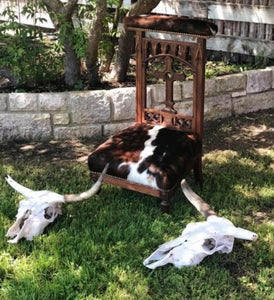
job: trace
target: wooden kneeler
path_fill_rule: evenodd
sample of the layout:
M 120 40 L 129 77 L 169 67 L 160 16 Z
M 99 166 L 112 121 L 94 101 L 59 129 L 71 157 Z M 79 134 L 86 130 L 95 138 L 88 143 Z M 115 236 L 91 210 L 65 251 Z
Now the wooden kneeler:
M 96 149 L 89 157 L 89 166 L 92 178 L 96 178 L 106 163 L 111 163 L 108 172 L 104 178 L 104 182 L 135 191 L 151 195 L 162 199 L 161 206 L 164 211 L 168 211 L 170 206 L 170 199 L 174 194 L 179 186 L 183 176 L 188 175 L 183 172 L 174 180 L 174 184 L 160 188 L 153 187 L 130 180 L 119 171 L 115 170 L 118 164 L 110 161 L 118 156 L 108 154 L 110 150 L 116 153 L 123 151 L 119 147 L 121 140 L 126 144 L 126 139 L 131 137 L 143 127 L 162 125 L 172 130 L 180 132 L 185 135 L 190 133 L 202 144 L 203 132 L 204 99 L 205 77 L 204 79 L 205 65 L 206 39 L 212 37 L 217 31 L 217 26 L 208 22 L 180 17 L 171 16 L 147 15 L 149 16 L 125 17 L 124 26 L 129 30 L 136 31 L 136 125 L 118 134 Z M 193 74 L 193 101 L 191 114 L 179 114 L 175 108 L 176 104 L 174 100 L 174 82 L 181 82 L 185 80 L 187 72 Z M 149 107 L 147 100 L 147 79 L 148 75 L 165 82 L 165 99 L 160 108 L 154 107 Z M 197 150 L 194 155 L 191 167 L 197 180 L 202 182 L 202 150 L 197 145 Z M 164 39 L 151 36 L 156 34 L 167 34 L 173 38 Z M 133 150 L 140 153 L 143 147 Z M 123 156 L 119 155 L 119 165 Z

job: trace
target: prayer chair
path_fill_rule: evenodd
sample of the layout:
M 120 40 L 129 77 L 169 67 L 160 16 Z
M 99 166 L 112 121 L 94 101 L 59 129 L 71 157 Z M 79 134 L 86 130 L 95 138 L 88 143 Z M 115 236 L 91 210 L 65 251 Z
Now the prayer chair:
M 162 210 L 168 213 L 170 206 L 170 199 L 180 185 L 181 180 L 193 169 L 195 177 L 201 184 L 202 180 L 202 142 L 203 134 L 205 54 L 206 50 L 206 39 L 212 37 L 217 31 L 217 26 L 209 22 L 182 17 L 157 15 L 126 17 L 123 22 L 127 30 L 132 30 L 136 32 L 136 124 L 114 135 L 92 152 L 89 157 L 88 162 L 92 179 L 96 179 L 107 163 L 109 163 L 108 171 L 104 178 L 104 182 L 127 189 L 151 195 L 160 198 Z M 186 77 L 186 72 L 190 72 L 193 76 L 193 97 L 192 114 L 179 114 L 174 107 L 174 81 L 183 82 Z M 165 100 L 161 107 L 149 107 L 147 100 L 147 78 L 149 71 L 151 76 L 165 82 Z M 154 34 L 167 34 L 173 38 L 163 39 L 156 37 L 147 36 L 147 33 Z M 178 40 L 173 39 L 177 34 Z

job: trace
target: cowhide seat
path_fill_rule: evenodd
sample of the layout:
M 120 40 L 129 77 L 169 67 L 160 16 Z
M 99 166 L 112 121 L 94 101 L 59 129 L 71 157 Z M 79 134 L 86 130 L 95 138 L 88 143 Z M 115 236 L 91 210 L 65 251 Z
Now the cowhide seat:
M 104 178 L 105 182 L 121 187 L 155 196 L 162 199 L 161 206 L 164 211 L 169 211 L 170 199 L 174 194 L 180 182 L 193 169 L 197 179 L 202 181 L 202 146 L 204 99 L 204 83 L 205 51 L 206 39 L 214 35 L 217 30 L 216 25 L 205 21 L 171 16 L 139 16 L 125 18 L 124 24 L 128 30 L 135 30 L 136 36 L 136 124 L 114 135 L 92 152 L 89 157 L 88 162 L 92 178 L 97 177 L 107 163 L 109 163 L 108 171 Z M 179 112 L 175 109 L 176 105 L 173 95 L 174 81 L 184 81 L 188 72 L 193 73 L 192 113 Z M 162 103 L 158 102 L 156 106 L 148 107 L 147 94 L 147 75 L 150 71 L 150 75 L 165 82 L 165 99 Z M 147 36 L 147 31 L 155 35 L 155 31 L 166 34 L 185 36 L 185 35 L 193 37 L 193 41 L 163 39 Z
M 105 165 L 109 162 L 108 174 L 122 178 L 128 181 L 146 185 L 156 189 L 166 190 L 170 190 L 182 180 L 194 167 L 202 153 L 202 148 L 200 140 L 197 135 L 171 129 L 160 125 L 137 124 L 122 131 L 110 138 L 102 144 L 90 155 L 88 160 L 89 168 L 93 171 L 101 172 Z

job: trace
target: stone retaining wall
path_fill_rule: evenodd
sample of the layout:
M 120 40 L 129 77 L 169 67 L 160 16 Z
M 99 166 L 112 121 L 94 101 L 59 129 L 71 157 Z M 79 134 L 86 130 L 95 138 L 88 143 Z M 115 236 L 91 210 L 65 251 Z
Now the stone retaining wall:
M 67 139 L 84 137 L 93 138 L 100 136 L 108 136 L 132 124 L 135 116 L 135 88 L 118 88 L 120 89 L 89 91 L 79 91 L 56 93 L 22 93 L 0 94 L 0 142 L 6 142 L 16 140 L 34 140 Z M 224 76 L 206 80 L 205 87 L 205 119 L 210 120 L 228 117 L 234 115 L 266 109 L 274 107 L 274 66 L 261 70 L 248 71 L 238 74 Z M 175 84 L 174 97 L 176 103 L 175 107 L 179 113 L 191 113 L 192 107 L 192 81 L 186 81 L 182 83 Z M 153 107 L 162 107 L 165 95 L 164 85 L 154 85 L 147 88 L 148 102 Z

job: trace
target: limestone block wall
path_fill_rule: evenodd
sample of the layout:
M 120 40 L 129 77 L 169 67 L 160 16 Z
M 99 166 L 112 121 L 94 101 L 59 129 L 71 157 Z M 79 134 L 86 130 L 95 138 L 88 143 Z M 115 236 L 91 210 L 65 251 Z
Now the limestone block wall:
M 96 138 L 102 136 L 108 136 L 134 123 L 135 113 L 135 88 L 119 88 L 110 90 L 84 91 L 79 91 L 56 93 L 14 93 L 8 94 L 0 93 L 0 142 L 4 143 L 16 140 L 40 140 L 82 138 L 80 137 Z M 229 75 L 206 80 L 205 87 L 205 120 L 210 120 L 228 117 L 234 115 L 266 109 L 274 107 L 274 66 L 261 70 L 248 71 L 238 74 Z M 174 98 L 176 103 L 175 107 L 179 113 L 191 113 L 192 105 L 193 85 L 192 81 L 186 81 L 182 83 L 175 83 Z M 162 107 L 165 95 L 164 85 L 148 86 L 147 93 L 148 104 L 154 107 Z

